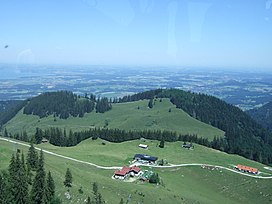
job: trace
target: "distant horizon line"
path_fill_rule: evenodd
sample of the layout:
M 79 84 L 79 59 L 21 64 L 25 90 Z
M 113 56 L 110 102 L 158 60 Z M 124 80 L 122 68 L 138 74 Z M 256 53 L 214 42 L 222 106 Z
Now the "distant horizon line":
M 15 68 L 24 68 L 20 66 L 30 66 L 34 67 L 47 66 L 56 66 L 53 68 L 64 66 L 66 66 L 62 68 L 67 68 L 67 66 L 79 66 L 82 68 L 94 67 L 99 66 L 102 68 L 112 68 L 110 69 L 119 68 L 149 68 L 166 69 L 175 70 L 180 69 L 187 70 L 191 70 L 195 69 L 195 71 L 209 70 L 210 71 L 229 71 L 234 72 L 247 71 L 247 72 L 272 73 L 272 66 L 271 68 L 263 67 L 265 68 L 249 67 L 241 67 L 235 66 L 237 67 L 231 66 L 226 67 L 224 66 L 219 66 L 213 65 L 209 66 L 193 65 L 180 65 L 148 64 L 116 64 L 94 64 L 88 63 L 84 64 L 68 63 L 23 63 L 17 64 L 19 63 L 4 62 L 0 62 L 0 66 L 11 66 Z

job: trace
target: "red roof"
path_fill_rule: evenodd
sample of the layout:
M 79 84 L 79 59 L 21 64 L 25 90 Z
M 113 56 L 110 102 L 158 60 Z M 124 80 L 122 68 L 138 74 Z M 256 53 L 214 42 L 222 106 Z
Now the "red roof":
M 133 167 L 129 170 L 136 172 L 137 173 L 138 173 L 142 170 L 138 167 L 136 166 Z
M 124 176 L 132 171 L 137 172 L 135 173 L 139 173 L 141 170 L 140 168 L 136 166 L 132 167 L 130 167 L 124 166 L 121 170 L 115 171 L 115 175 L 117 175 Z
M 249 171 L 253 173 L 258 173 L 258 169 L 256 168 L 245 166 L 239 164 L 235 167 L 242 170 Z

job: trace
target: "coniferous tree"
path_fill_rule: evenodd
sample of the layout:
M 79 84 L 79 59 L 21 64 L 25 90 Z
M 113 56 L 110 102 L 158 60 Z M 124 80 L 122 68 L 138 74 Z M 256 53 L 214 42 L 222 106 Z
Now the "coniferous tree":
M 0 171 L 0 204 L 2 204 L 4 200 L 5 200 L 4 195 L 6 191 L 6 187 L 5 184 L 3 176 L 2 178 L 2 174 Z
M 159 177 L 157 173 L 153 173 L 149 180 L 150 183 L 155 183 L 155 184 L 159 183 Z
M 68 188 L 72 187 L 72 176 L 71 172 L 69 168 L 67 168 L 65 176 L 64 186 Z
M 51 177 L 51 172 L 49 171 L 47 175 L 46 184 L 46 196 L 48 201 L 51 202 L 53 199 L 55 195 L 55 185 L 52 175 Z
M 8 186 L 9 182 L 8 181 L 8 177 L 7 173 L 1 173 L 0 171 L 0 204 L 5 204 L 9 203 L 10 199 L 10 194 Z
M 36 144 L 40 144 L 42 142 L 43 136 L 42 130 L 40 128 L 36 128 L 35 139 Z
M 10 194 L 9 200 L 11 201 L 15 201 L 15 197 L 14 196 L 16 191 L 15 187 L 16 183 L 16 179 L 18 170 L 16 162 L 16 159 L 13 153 L 10 161 L 8 172 L 9 170 L 9 184 L 8 186 Z
M 91 199 L 89 195 L 87 199 L 87 204 L 91 204 Z
M 9 136 L 6 128 L 4 130 L 4 135 L 2 136 L 7 137 Z
M 163 137 L 162 136 L 159 146 L 160 148 L 164 148 L 164 144 L 165 142 Z
M 148 106 L 149 108 L 153 108 L 153 98 L 149 100 Z
M 93 188 L 94 200 L 96 204 L 98 203 L 98 185 L 95 181 L 93 184 Z
M 32 169 L 29 164 L 30 163 L 26 163 L 26 167 L 27 181 L 29 185 L 32 185 L 32 175 L 33 177 Z
M 119 204 L 124 204 L 124 201 L 122 197 Z
M 42 204 L 47 203 L 46 194 L 46 185 L 45 178 L 46 176 L 44 168 L 44 158 L 42 150 L 40 152 L 40 156 L 38 162 L 38 166 L 36 174 L 34 179 L 32 188 L 31 193 L 31 199 L 33 204 Z
M 17 153 L 16 160 L 17 166 L 18 164 L 18 169 L 16 173 L 16 177 L 15 188 L 15 196 L 14 194 L 15 202 L 17 204 L 27 204 L 29 203 L 28 186 L 27 178 L 26 169 L 24 161 L 24 155 L 22 154 L 21 158 L 21 162 L 19 158 L 19 153 Z
M 101 193 L 99 191 L 98 195 L 97 204 L 101 204 L 104 203 Z
M 26 162 L 29 167 L 31 167 L 32 170 L 35 170 L 38 166 L 38 155 L 34 147 L 33 142 L 32 144 L 31 142 L 30 147 L 28 151 L 27 158 L 27 162 Z

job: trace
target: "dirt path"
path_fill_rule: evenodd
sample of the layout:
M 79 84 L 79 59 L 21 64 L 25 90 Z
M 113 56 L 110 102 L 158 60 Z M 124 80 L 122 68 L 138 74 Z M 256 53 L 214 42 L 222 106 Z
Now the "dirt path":
M 216 168 L 224 169 L 231 172 L 246 176 L 255 178 L 264 179 L 272 179 L 272 176 L 266 177 L 262 176 L 252 175 L 244 173 L 237 171 L 236 170 L 221 166 L 217 166 L 213 165 L 196 163 L 186 164 L 180 164 L 167 166 L 163 166 L 147 165 L 139 163 L 134 163 L 133 165 L 150 167 L 155 168 L 174 168 L 178 167 L 195 166 L 210 166 Z M 100 169 L 111 170 L 115 170 L 120 169 L 123 167 L 112 166 L 106 167 L 108 166 L 102 166 L 89 162 L 83 161 L 69 157 L 58 154 L 45 150 L 42 151 L 48 154 L 62 158 L 76 162 L 89 165 Z M 5 138 L 0 137 L 0 140 L 6 141 L 12 143 L 22 145 L 28 147 L 30 147 L 30 145 Z M 42 149 L 36 147 L 34 148 L 40 151 Z
M 123 168 L 121 167 L 117 167 L 113 166 L 109 167 L 97 165 L 93 163 L 89 162 L 82 161 L 80 160 L 65 156 L 48 151 L 43 149 L 43 152 L 48 154 L 62 158 L 73 161 L 80 163 L 81 163 L 93 166 L 100 169 L 111 170 L 115 170 Z M 28 147 L 30 147 L 30 145 L 20 142 L 15 141 L 5 138 L 0 137 L 0 140 L 2 140 L 12 143 L 22 145 Z M 35 147 L 35 149 L 36 149 L 40 151 L 42 149 L 40 148 Z
M 248 174 L 246 173 L 240 172 L 236 170 L 221 166 L 206 164 L 192 163 L 190 164 L 181 164 L 166 166 L 159 166 L 151 165 L 137 164 L 137 166 L 145 166 L 155 168 L 171 168 L 178 167 L 195 166 L 208 166 L 221 169 L 225 169 L 225 170 L 229 171 L 246 176 L 255 178 L 264 179 L 272 179 L 272 176 L 267 176 L 267 177 L 255 175 Z

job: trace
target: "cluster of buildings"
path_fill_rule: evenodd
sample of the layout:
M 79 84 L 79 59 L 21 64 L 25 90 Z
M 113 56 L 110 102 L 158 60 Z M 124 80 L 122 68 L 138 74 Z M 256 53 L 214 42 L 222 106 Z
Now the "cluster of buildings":
M 114 178 L 123 180 L 129 177 L 135 177 L 139 176 L 142 172 L 141 168 L 140 168 L 136 166 L 130 167 L 125 166 L 120 170 L 115 171 L 114 176 Z
M 130 177 L 140 177 L 140 176 L 144 175 L 142 180 L 149 180 L 147 179 L 151 176 L 147 174 L 148 173 L 142 171 L 137 165 L 130 167 L 125 166 L 120 170 L 115 171 L 113 177 L 113 178 L 117 179 L 124 180 Z M 158 157 L 155 157 L 144 154 L 135 154 L 134 159 L 134 161 L 144 164 L 155 164 L 158 159 Z M 139 178 L 141 179 L 143 177 Z

